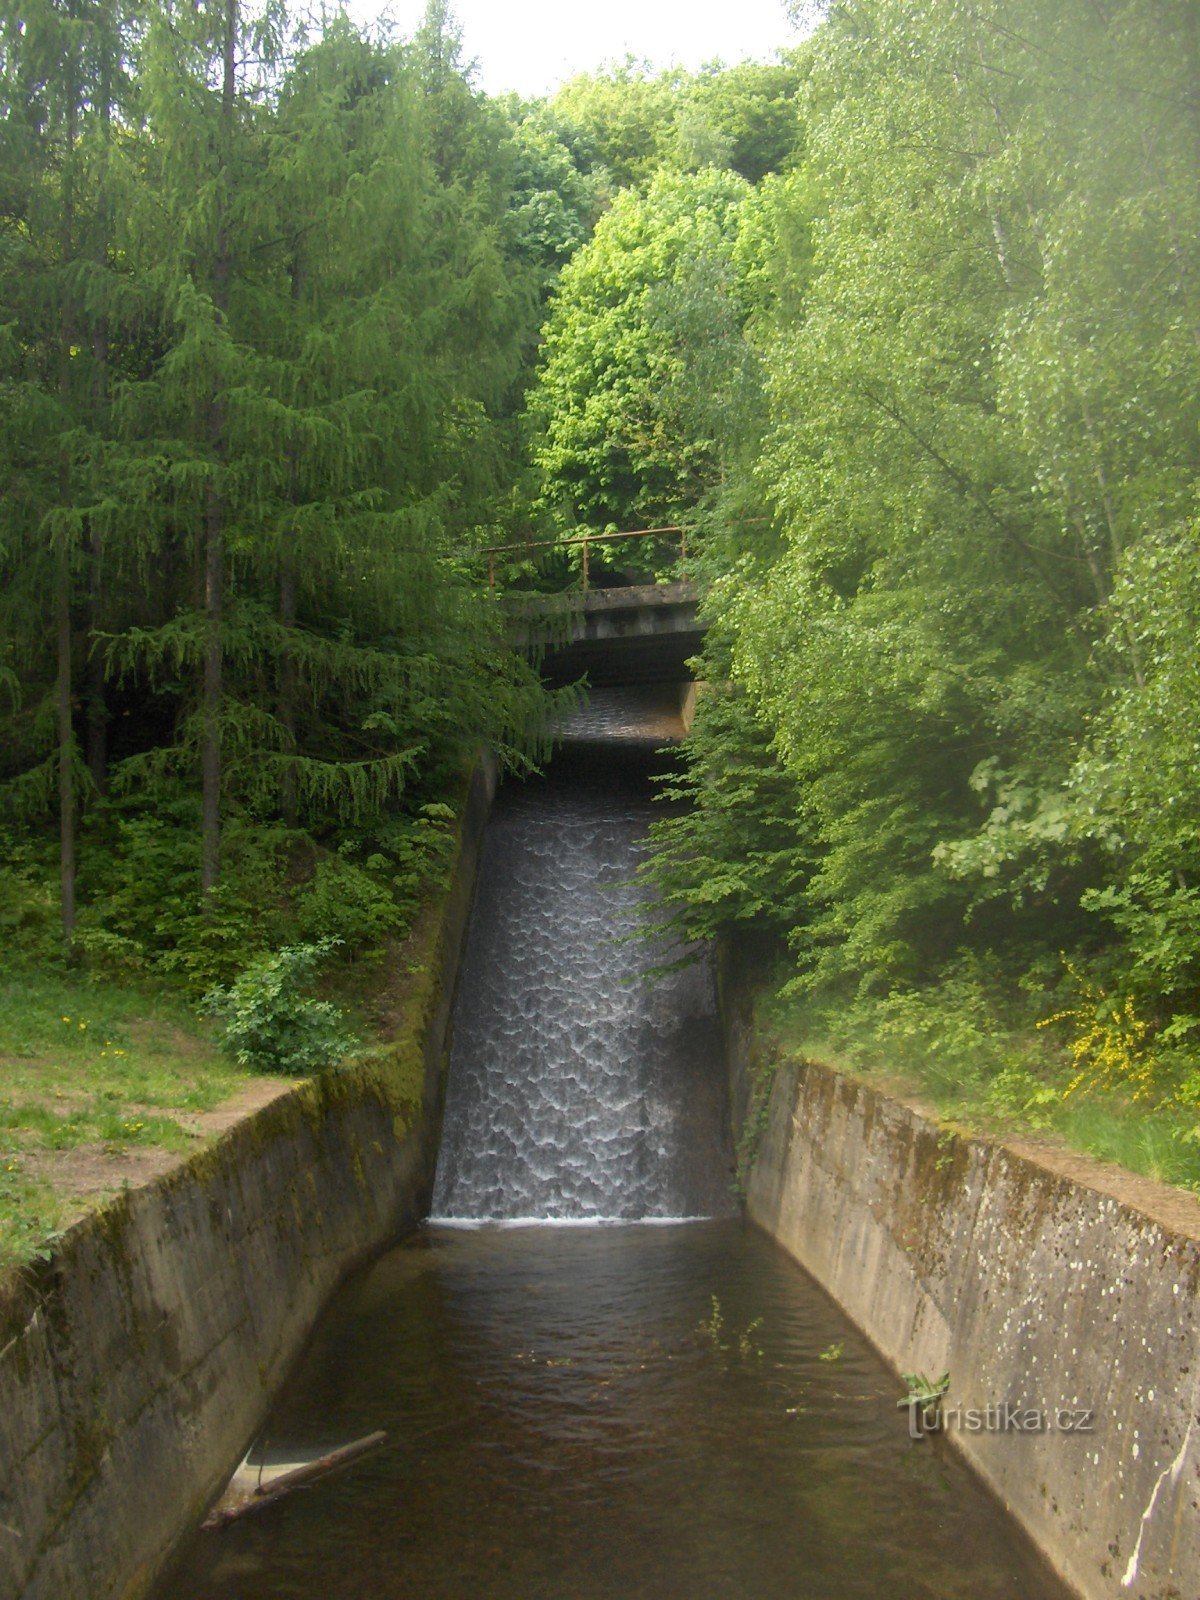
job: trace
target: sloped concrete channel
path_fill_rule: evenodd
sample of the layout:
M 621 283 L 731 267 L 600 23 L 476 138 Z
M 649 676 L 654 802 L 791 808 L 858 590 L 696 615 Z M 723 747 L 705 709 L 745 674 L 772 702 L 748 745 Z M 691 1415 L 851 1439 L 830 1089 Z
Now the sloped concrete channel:
M 564 746 L 543 778 L 499 795 L 488 830 L 455 1013 L 443 1138 L 430 1221 L 339 1292 L 273 1410 L 255 1461 L 290 1460 L 376 1428 L 389 1442 L 361 1471 L 272 1513 L 188 1542 L 159 1594 L 161 1600 L 277 1600 L 302 1593 L 351 1600 L 370 1594 L 497 1600 L 853 1600 L 902 1588 L 907 1600 L 1065 1600 L 1061 1584 L 961 1460 L 908 1441 L 893 1372 L 811 1278 L 742 1221 L 733 1199 L 728 1089 L 711 951 L 654 984 L 646 978 L 682 953 L 670 938 L 645 941 L 635 874 L 655 814 L 650 774 L 661 766 L 641 696 L 599 696 L 569 723 Z
M 1090 1599 L 1200 1600 L 1198 1230 L 1185 1201 L 1161 1216 L 1005 1147 L 949 1135 L 912 1108 L 822 1067 L 783 1068 L 761 1113 L 763 1135 L 747 1181 L 747 1215 L 808 1269 L 899 1371 L 951 1374 L 944 1436 L 912 1448 L 961 1451 L 1074 1590 Z M 250 1442 L 337 1283 L 426 1214 L 432 1182 L 451 1003 L 492 784 L 480 773 L 472 786 L 452 892 L 425 934 L 428 976 L 397 1048 L 410 1079 L 417 1053 L 422 1104 L 406 1101 L 389 1072 L 334 1074 L 276 1102 L 200 1158 L 75 1228 L 47 1273 L 10 1289 L 0 1324 L 0 1600 L 106 1600 L 147 1594 L 182 1536 L 195 1525 Z M 727 973 L 723 996 L 735 1123 L 761 1120 L 752 1095 L 765 1063 L 747 1022 L 745 977 Z
M 469 783 L 451 887 L 416 936 L 411 1008 L 386 1060 L 323 1075 L 275 1101 L 177 1170 L 122 1197 L 72 1229 L 47 1269 L 11 1280 L 0 1303 L 0 1600 L 106 1600 L 145 1595 L 181 1537 L 195 1526 L 244 1453 L 333 1290 L 352 1268 L 375 1255 L 427 1212 L 432 1185 L 452 998 L 470 911 L 479 848 L 494 791 L 494 772 L 481 766 Z
M 756 1114 L 765 1124 L 747 1185 L 747 1214 L 809 1271 L 900 1372 L 952 1376 L 943 1407 L 944 1439 L 964 1455 L 1071 1586 L 1090 1600 L 1195 1600 L 1200 1594 L 1200 1201 L 1116 1171 L 1070 1175 L 1084 1160 L 955 1135 L 910 1105 L 817 1063 L 784 1065 L 776 1074 L 766 1103 L 754 1108 L 754 1086 L 769 1065 L 750 1026 L 745 982 L 727 970 L 724 999 L 734 1096 L 743 1117 Z

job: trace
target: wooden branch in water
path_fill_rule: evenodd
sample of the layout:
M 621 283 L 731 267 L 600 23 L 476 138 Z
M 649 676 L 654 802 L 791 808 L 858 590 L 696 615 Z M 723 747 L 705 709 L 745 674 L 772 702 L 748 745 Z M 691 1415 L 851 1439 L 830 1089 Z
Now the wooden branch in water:
M 310 1462 L 305 1463 L 261 1485 L 244 1498 L 230 1499 L 229 1491 L 201 1525 L 202 1531 L 212 1531 L 273 1504 L 291 1492 L 358 1458 L 381 1445 L 387 1438 L 386 1431 L 376 1431 Z

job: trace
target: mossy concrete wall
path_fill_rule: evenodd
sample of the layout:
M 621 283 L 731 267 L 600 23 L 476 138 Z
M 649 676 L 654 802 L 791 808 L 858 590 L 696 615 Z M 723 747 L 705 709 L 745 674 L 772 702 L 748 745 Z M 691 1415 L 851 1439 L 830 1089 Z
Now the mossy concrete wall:
M 958 1447 L 1037 1543 L 1067 1583 L 1088 1599 L 1195 1600 L 1200 1594 L 1200 1441 L 1199 1209 L 1186 1197 L 1141 1181 L 1145 1204 L 1132 1203 L 1096 1183 L 1054 1169 L 1057 1158 L 947 1131 L 920 1111 L 859 1081 L 816 1064 L 780 1064 L 759 1112 L 751 1088 L 771 1076 L 745 1009 L 735 1005 L 726 989 L 736 1113 L 760 1124 L 746 1174 L 747 1212 L 829 1291 L 900 1372 L 951 1375 L 944 1438 L 914 1448 Z M 984 1413 L 977 1431 L 970 1429 L 969 1410 Z M 1040 1431 L 1027 1427 L 1031 1411 L 1044 1419 Z M 1090 1165 L 1066 1156 L 1059 1167 Z
M 410 1004 L 387 1058 L 329 1073 L 295 1088 L 163 1179 L 129 1193 L 71 1229 L 51 1263 L 4 1285 L 0 1309 L 0 1596 L 5 1600 L 107 1600 L 144 1594 L 180 1538 L 202 1515 L 251 1441 L 323 1304 L 345 1273 L 397 1237 L 426 1211 L 435 1164 L 451 1003 L 495 775 L 480 768 L 470 782 L 450 889 L 409 943 L 414 970 Z

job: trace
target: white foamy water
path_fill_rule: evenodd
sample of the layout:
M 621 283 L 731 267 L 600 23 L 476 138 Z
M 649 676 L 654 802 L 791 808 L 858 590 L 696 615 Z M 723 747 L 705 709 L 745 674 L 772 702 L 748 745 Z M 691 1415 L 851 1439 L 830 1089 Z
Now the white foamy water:
M 632 938 L 644 890 L 631 884 L 653 809 L 641 770 L 625 771 L 615 747 L 587 766 L 502 792 L 486 834 L 476 902 L 456 1003 L 448 1099 L 433 1204 L 435 1218 L 477 1221 L 664 1221 L 727 1214 L 732 1209 L 721 1050 L 711 961 L 703 960 L 652 984 L 647 971 L 665 958 L 663 949 Z

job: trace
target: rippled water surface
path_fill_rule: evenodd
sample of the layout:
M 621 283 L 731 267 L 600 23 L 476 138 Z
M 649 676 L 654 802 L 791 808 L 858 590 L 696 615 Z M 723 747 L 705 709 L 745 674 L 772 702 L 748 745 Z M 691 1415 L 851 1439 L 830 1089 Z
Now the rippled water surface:
M 680 713 L 680 686 L 668 685 L 645 687 L 609 687 L 596 690 L 566 718 L 561 731 L 568 741 L 595 739 L 625 743 L 634 742 L 654 747 L 681 739 L 685 731 Z
M 380 1600 L 727 1600 L 844 1600 L 867 1597 L 1049 1600 L 1062 1594 L 1001 1510 L 939 1441 L 909 1442 L 895 1379 L 826 1297 L 767 1241 L 730 1220 L 672 1227 L 422 1229 L 341 1294 L 269 1425 L 268 1453 L 286 1459 L 384 1427 L 390 1440 L 381 1452 L 260 1515 L 199 1539 L 166 1592 L 175 1600 Z
M 711 960 L 702 960 L 653 984 L 645 974 L 675 952 L 632 938 L 645 891 L 632 882 L 654 809 L 646 777 L 647 756 L 634 750 L 578 744 L 557 761 L 549 780 L 502 790 L 487 830 L 474 911 L 456 1002 L 448 1095 L 433 1207 L 435 1216 L 475 1219 L 633 1219 L 716 1215 L 732 1210 L 723 1059 Z M 610 739 L 639 726 L 620 698 L 589 709 L 586 731 L 603 719 Z

